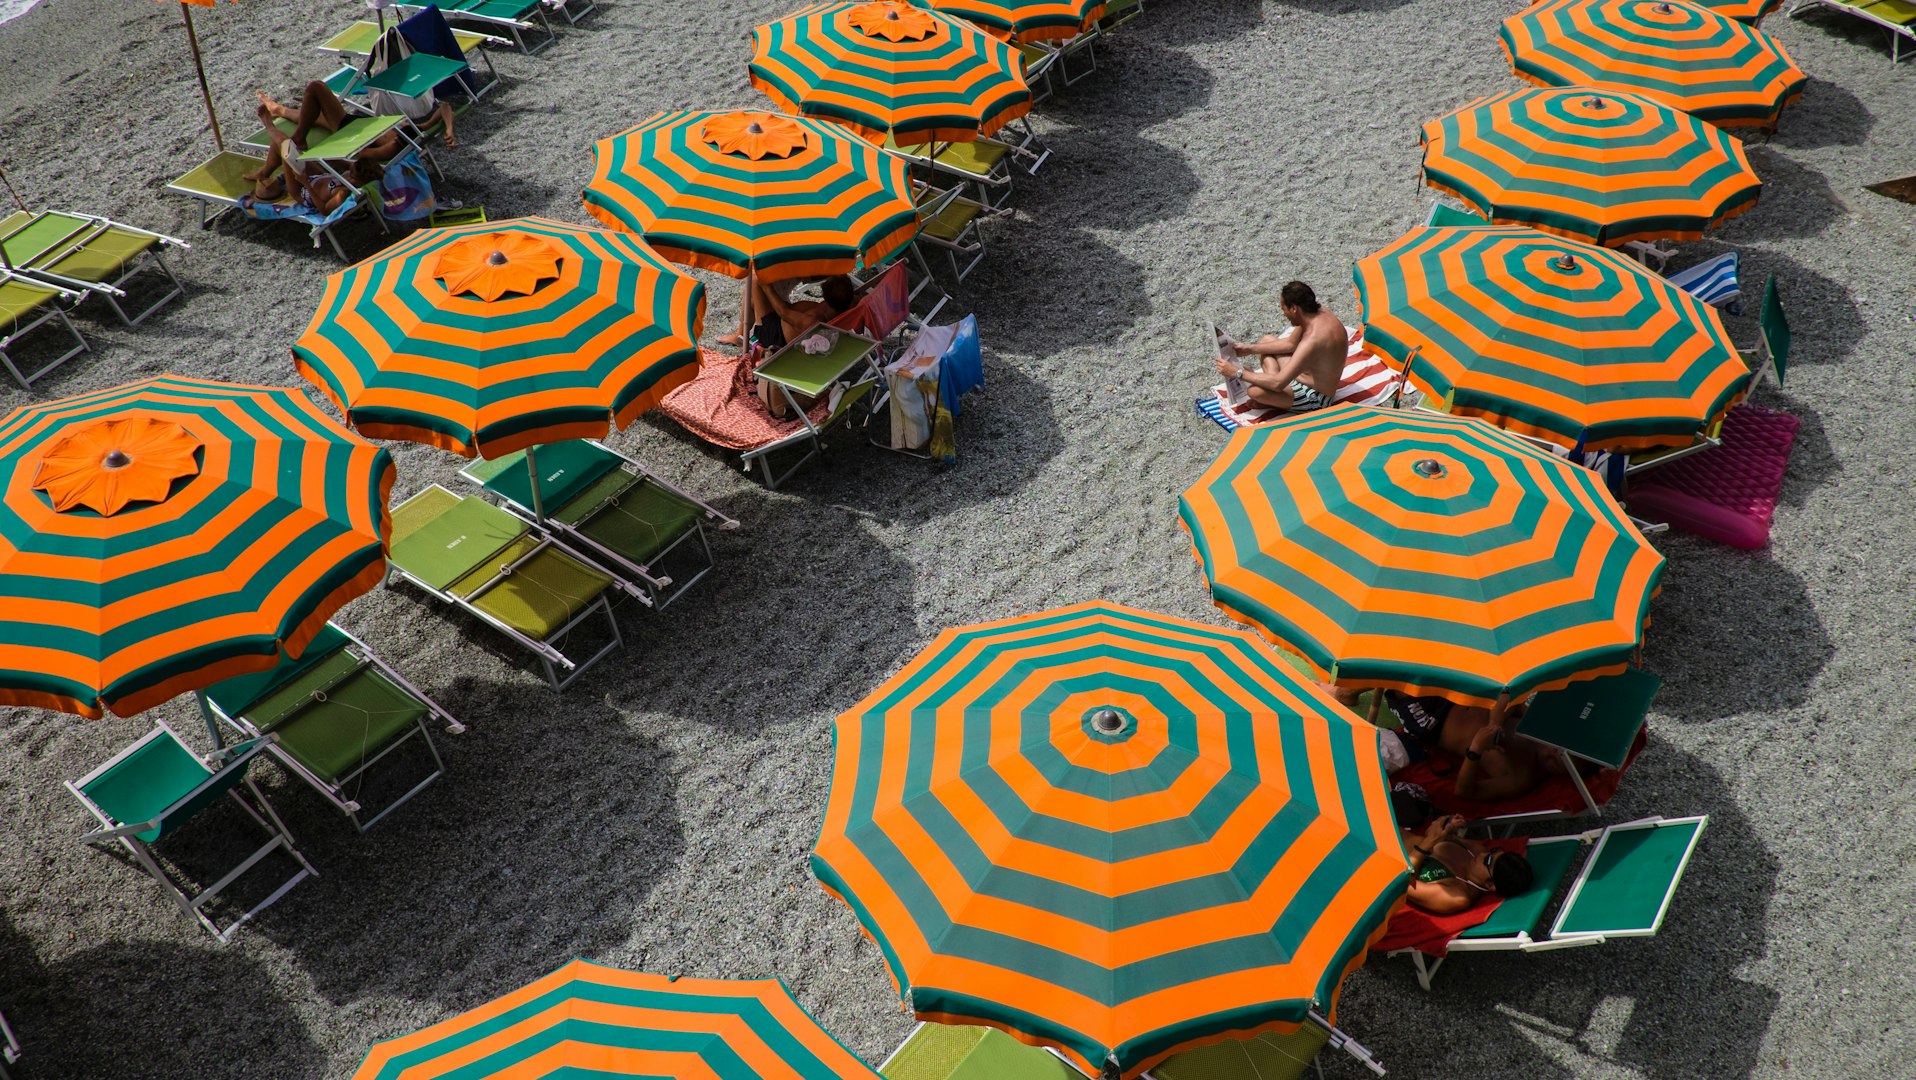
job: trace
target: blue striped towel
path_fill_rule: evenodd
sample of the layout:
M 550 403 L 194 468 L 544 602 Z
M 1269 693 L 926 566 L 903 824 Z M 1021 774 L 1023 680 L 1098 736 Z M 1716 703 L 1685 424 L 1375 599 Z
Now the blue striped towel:
M 1669 275 L 1667 280 L 1708 304 L 1721 308 L 1731 315 L 1741 315 L 1738 252 L 1731 251 Z

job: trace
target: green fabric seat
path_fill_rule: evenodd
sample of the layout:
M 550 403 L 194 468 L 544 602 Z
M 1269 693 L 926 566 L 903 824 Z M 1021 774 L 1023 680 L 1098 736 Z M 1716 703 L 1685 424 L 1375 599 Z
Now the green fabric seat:
M 1662 682 L 1658 675 L 1632 668 L 1618 674 L 1570 684 L 1564 688 L 1538 693 L 1525 711 L 1516 730 L 1521 734 L 1614 769 L 1622 769 Z
M 256 702 L 330 655 L 346 647 L 349 640 L 343 632 L 329 622 L 308 644 L 298 657 L 282 656 L 278 664 L 268 670 L 229 678 L 206 689 L 202 692 L 228 716 L 237 717 L 249 711 Z
M 448 586 L 446 591 L 533 639 L 542 642 L 569 623 L 578 613 L 599 599 L 612 584 L 611 577 L 590 568 L 563 551 L 549 546 L 513 570 L 509 577 L 474 597 L 480 587 L 493 579 L 499 569 L 534 551 L 543 541 L 528 533 L 511 542 L 481 565 Z
M 1573 838 L 1546 841 L 1534 841 L 1527 846 L 1526 857 L 1532 867 L 1533 877 L 1531 888 L 1520 894 L 1504 898 L 1487 921 L 1460 934 L 1461 938 L 1501 938 L 1527 934 L 1535 935 L 1545 912 L 1564 880 L 1580 849 L 1579 841 Z
M 1700 819 L 1683 819 L 1636 826 L 1620 826 L 1609 829 L 1591 858 L 1553 928 L 1553 936 L 1598 935 L 1638 935 L 1654 933 L 1705 823 Z
M 998 1030 L 983 1026 L 930 1023 L 922 1024 L 882 1068 L 882 1074 L 890 1080 L 1083 1080 L 1077 1073 L 1052 1053 L 1023 1043 Z
M 816 355 L 808 353 L 793 343 L 758 368 L 758 375 L 789 387 L 796 394 L 813 398 L 825 395 L 834 383 L 841 379 L 876 347 L 873 341 L 845 331 L 826 331 L 832 338 L 830 349 Z
M 1229 1040 L 1186 1051 L 1171 1057 L 1151 1071 L 1156 1080 L 1292 1080 L 1303 1075 L 1331 1037 L 1329 1031 L 1315 1023 L 1304 1023 L 1296 1031 L 1286 1034 L 1268 1033 L 1246 1040 Z
M 606 476 L 565 509 L 569 519 L 586 537 L 644 567 L 694 528 L 703 515 L 701 509 L 688 499 L 641 478 L 621 474 Z
M 0 279 L 0 339 L 10 337 L 20 328 L 33 322 L 37 316 L 60 296 L 59 290 L 30 283 L 17 278 Z
M 611 472 L 620 470 L 622 460 L 617 454 L 584 440 L 569 440 L 537 447 L 533 454 L 540 476 L 539 497 L 546 514 L 557 517 L 562 509 L 572 505 L 581 493 Z M 531 477 L 525 464 L 526 452 L 519 451 L 496 458 L 475 462 L 466 470 L 487 489 L 514 504 L 528 508 L 534 507 Z
M 478 500 L 466 499 L 435 485 L 392 509 L 392 538 L 389 557 L 392 563 L 434 589 L 444 590 L 486 563 L 492 556 L 526 534 L 529 528 L 515 517 Z
M 949 243 L 958 243 L 968 229 L 979 216 L 983 208 L 975 203 L 960 199 L 954 200 L 945 206 L 936 214 L 928 218 L 921 218 L 921 230 L 926 236 Z
M 330 783 L 358 769 L 373 754 L 404 734 L 429 713 L 425 705 L 360 659 L 341 649 L 322 659 L 257 703 L 248 716 L 263 731 L 277 736 L 279 747 L 300 761 L 318 778 Z
M 1854 5 L 1860 10 L 1868 13 L 1884 21 L 1900 26 L 1907 26 L 1916 22 L 1916 3 L 1912 3 L 1907 0 L 1878 0 L 1872 3 L 1861 3 Z
M 1429 226 L 1434 227 L 1457 227 L 1480 226 L 1488 224 L 1484 218 L 1470 211 L 1452 207 L 1446 204 L 1439 203 L 1434 206 L 1429 219 Z
M 97 283 L 117 280 L 128 267 L 161 242 L 160 237 L 115 227 L 101 227 L 89 219 L 69 214 L 47 213 L 4 243 L 7 261 L 16 268 L 43 270 L 79 281 Z M 11 234 L 34 217 L 21 210 L 0 221 L 0 235 Z M 63 255 L 59 252 L 77 241 L 80 246 Z
M 95 777 L 78 787 L 85 797 L 116 822 L 129 825 L 152 820 L 194 792 L 213 775 L 212 771 L 168 730 L 160 728 Z M 243 777 L 245 770 L 235 770 L 227 783 L 214 790 L 203 792 L 193 805 L 157 824 L 154 828 L 135 834 L 139 840 L 151 843 L 215 799 Z
M 1002 143 L 983 139 L 974 141 L 947 143 L 940 146 L 934 156 L 939 163 L 978 177 L 989 176 L 1003 164 L 1010 153 L 1010 148 Z

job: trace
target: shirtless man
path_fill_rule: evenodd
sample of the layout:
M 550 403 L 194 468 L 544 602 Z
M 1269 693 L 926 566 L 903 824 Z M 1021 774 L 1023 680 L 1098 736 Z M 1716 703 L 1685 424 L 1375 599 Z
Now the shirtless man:
M 1341 321 L 1319 304 L 1311 287 L 1299 280 L 1284 285 L 1279 296 L 1284 315 L 1296 330 L 1284 337 L 1269 333 L 1250 343 L 1228 342 L 1237 357 L 1257 356 L 1256 366 L 1236 363 L 1221 357 L 1215 363 L 1220 374 L 1244 380 L 1251 399 L 1261 404 L 1291 412 L 1309 412 L 1327 407 L 1333 400 L 1342 375 L 1348 352 L 1348 334 Z
M 1384 702 L 1399 723 L 1399 732 L 1418 741 L 1428 751 L 1439 751 L 1460 759 L 1454 788 L 1458 797 L 1491 803 L 1528 794 L 1551 776 L 1564 774 L 1563 757 L 1539 742 L 1515 733 L 1525 707 L 1522 702 L 1511 706 L 1494 722 L 1490 709 L 1457 705 L 1440 697 L 1414 697 L 1387 690 Z

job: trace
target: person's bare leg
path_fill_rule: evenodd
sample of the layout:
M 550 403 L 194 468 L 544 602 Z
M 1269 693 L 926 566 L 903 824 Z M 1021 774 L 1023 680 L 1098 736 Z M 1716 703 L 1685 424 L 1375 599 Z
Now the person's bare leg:
M 444 143 L 447 148 L 456 148 L 458 144 L 455 133 L 455 113 L 450 102 L 442 100 L 438 102 L 434 116 L 444 127 Z
M 1270 390 L 1246 383 L 1248 398 L 1262 405 L 1288 411 L 1293 407 L 1293 397 L 1288 388 L 1281 390 Z
M 345 123 L 345 115 L 343 106 L 335 94 L 324 82 L 316 80 L 308 83 L 302 95 L 299 109 L 294 119 L 296 125 L 292 137 L 300 149 L 306 149 L 306 136 L 316 126 L 330 132 L 338 131 Z
M 736 334 L 719 337 L 719 344 L 731 347 L 743 346 L 749 339 L 751 329 L 754 324 L 753 311 L 756 291 L 755 276 L 749 272 L 744 281 L 739 311 L 739 325 Z
M 273 140 L 270 146 L 265 159 L 260 168 L 243 174 L 241 178 L 254 181 L 253 196 L 260 201 L 275 201 L 286 192 L 283 183 L 276 175 L 284 164 L 277 140 Z

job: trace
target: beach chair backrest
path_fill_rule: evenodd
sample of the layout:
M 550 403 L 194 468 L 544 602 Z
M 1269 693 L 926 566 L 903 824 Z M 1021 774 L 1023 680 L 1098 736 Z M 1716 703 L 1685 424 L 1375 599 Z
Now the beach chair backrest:
M 238 744 L 230 749 L 227 761 L 217 770 L 211 769 L 162 724 L 73 787 L 93 807 L 119 827 L 154 822 L 153 827 L 135 834 L 141 841 L 152 842 L 169 833 L 244 780 L 252 757 L 265 747 L 260 741 Z
M 439 7 L 430 4 L 397 24 L 399 30 L 413 50 L 466 64 L 466 57 Z M 476 97 L 480 85 L 476 74 L 468 67 L 458 74 L 437 84 L 434 88 L 436 94 L 450 94 L 471 98 Z
M 1527 844 L 1524 854 L 1533 871 L 1531 889 L 1515 896 L 1504 897 L 1488 920 L 1461 933 L 1459 940 L 1478 941 L 1508 940 L 1522 942 L 1533 937 L 1542 923 L 1545 911 L 1569 873 L 1581 846 L 1579 836 L 1534 838 Z
M 1485 219 L 1470 211 L 1452 207 L 1447 204 L 1439 202 L 1434 204 L 1426 224 L 1433 228 L 1479 226 L 1487 224 Z
M 1595 846 L 1565 900 L 1552 929 L 1552 939 L 1652 936 L 1659 930 L 1678 885 L 1706 825 L 1707 815 L 1674 819 L 1652 819 L 1611 826 L 1600 831 Z
M 909 288 L 907 267 L 901 262 L 893 260 L 870 285 L 854 306 L 829 321 L 829 325 L 883 341 L 904 323 L 909 313 Z
M 1792 341 L 1792 334 L 1782 306 L 1776 277 L 1772 274 L 1767 278 L 1759 318 L 1759 330 L 1770 370 L 1779 386 L 1783 383 Z

